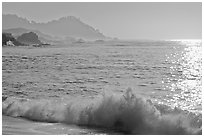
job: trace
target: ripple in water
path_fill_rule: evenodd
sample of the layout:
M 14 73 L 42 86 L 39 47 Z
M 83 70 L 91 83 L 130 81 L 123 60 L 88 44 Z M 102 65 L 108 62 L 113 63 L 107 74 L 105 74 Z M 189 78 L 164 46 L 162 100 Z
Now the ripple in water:
M 172 97 L 170 102 L 173 107 L 177 107 L 194 112 L 198 111 L 201 112 L 202 108 L 202 90 L 201 86 L 202 70 L 201 64 L 202 66 L 202 58 L 201 41 L 185 41 L 187 40 L 178 42 L 182 45 L 179 47 L 175 47 L 176 51 L 174 54 L 170 54 L 167 58 L 169 63 L 170 62 L 171 62 L 170 73 L 169 71 L 170 74 L 166 79 L 169 83 L 166 87 L 171 91 Z

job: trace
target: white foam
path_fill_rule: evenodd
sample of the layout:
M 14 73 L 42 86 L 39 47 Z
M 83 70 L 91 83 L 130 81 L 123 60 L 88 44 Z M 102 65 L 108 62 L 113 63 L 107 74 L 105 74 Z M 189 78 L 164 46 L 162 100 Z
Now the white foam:
M 185 113 L 181 110 L 178 111 L 177 109 L 169 111 L 165 106 L 158 105 L 156 106 L 149 100 L 144 99 L 144 98 L 132 93 L 132 92 L 129 88 L 125 94 L 117 95 L 106 93 L 101 97 L 96 99 L 89 102 L 86 101 L 78 102 L 79 100 L 63 102 L 57 102 L 49 100 L 29 100 L 13 98 L 7 98 L 3 103 L 3 114 L 6 115 L 16 117 L 22 117 L 27 118 L 31 120 L 47 122 L 59 122 L 68 124 L 72 124 L 95 127 L 99 127 L 111 129 L 115 129 L 121 132 L 129 134 L 202 134 L 202 129 L 201 127 L 202 123 L 200 118 L 190 115 L 190 113 Z

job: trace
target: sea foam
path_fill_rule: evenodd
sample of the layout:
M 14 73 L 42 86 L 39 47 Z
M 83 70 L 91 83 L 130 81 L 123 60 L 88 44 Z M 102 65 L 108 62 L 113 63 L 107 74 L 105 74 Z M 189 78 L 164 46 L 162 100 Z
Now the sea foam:
M 37 100 L 22 99 L 11 97 L 6 99 L 3 103 L 2 110 L 3 108 L 3 115 L 6 115 L 16 117 L 23 117 L 32 120 L 36 121 L 49 122 L 57 122 L 69 124 L 75 124 L 81 126 L 87 126 L 101 128 L 113 129 L 119 132 L 127 134 L 202 134 L 202 122 L 201 114 L 197 115 L 177 109 L 170 109 L 170 107 L 164 105 L 154 104 L 148 99 L 146 99 L 132 92 L 129 88 L 125 93 L 120 95 L 107 93 L 91 101 L 83 101 L 79 102 L 79 100 L 56 101 L 52 100 Z

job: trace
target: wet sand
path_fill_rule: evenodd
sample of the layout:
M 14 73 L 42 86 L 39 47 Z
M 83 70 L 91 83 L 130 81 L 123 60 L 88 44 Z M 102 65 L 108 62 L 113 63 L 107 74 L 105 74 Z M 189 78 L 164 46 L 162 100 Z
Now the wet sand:
M 51 123 L 37 122 L 28 120 L 21 118 L 15 118 L 3 115 L 2 118 L 2 135 L 81 135 L 102 134 L 120 134 L 115 132 L 112 131 L 112 132 L 102 129 L 95 129 L 84 127 L 79 126 L 75 125 L 70 125 L 59 123 Z
M 15 118 L 7 116 L 2 116 L 2 134 L 5 135 L 44 135 L 63 134 L 87 134 L 90 132 L 88 131 L 84 131 L 84 129 L 76 126 L 74 125 L 66 125 L 58 123 L 50 123 L 38 122 L 30 121 L 25 119 L 19 118 Z
M 33 122 L 19 118 L 14 118 L 7 116 L 2 116 L 2 134 L 5 135 L 29 135 L 27 134 L 31 135 L 44 134 L 48 134 L 50 133 L 43 132 L 39 130 L 36 129 L 40 127 L 41 126 L 43 126 L 43 124 L 35 122 Z

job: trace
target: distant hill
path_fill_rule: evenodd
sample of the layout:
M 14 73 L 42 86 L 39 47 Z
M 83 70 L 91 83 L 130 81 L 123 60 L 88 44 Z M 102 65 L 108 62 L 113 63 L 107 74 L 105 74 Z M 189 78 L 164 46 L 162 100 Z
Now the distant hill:
M 17 15 L 9 14 L 4 15 L 3 13 L 2 18 L 2 29 L 18 28 L 24 28 L 31 29 L 30 23 L 27 19 L 18 17 Z
M 45 33 L 53 36 L 66 37 L 72 37 L 77 39 L 81 38 L 87 40 L 99 40 L 97 39 L 104 40 L 109 39 L 109 38 L 105 36 L 97 30 L 90 26 L 84 23 L 79 19 L 73 16 L 63 17 L 57 20 L 55 20 L 45 23 L 37 23 L 33 21 L 29 21 L 25 18 L 18 17 L 17 15 L 8 14 L 2 16 L 2 27 L 5 31 L 5 29 L 18 28 L 24 28 L 30 30 L 37 30 L 43 33 Z
M 33 32 L 28 32 L 30 33 L 25 33 L 18 37 L 17 40 L 18 41 L 22 43 L 27 45 L 36 44 L 42 44 L 40 40 L 38 38 L 37 34 L 36 34 Z
M 5 31 L 3 28 L 2 32 L 9 33 L 11 33 L 15 38 L 16 36 L 16 38 L 24 33 L 29 32 L 29 30 L 24 28 L 13 28 L 9 29 L 5 29 Z
M 44 43 L 49 43 L 53 44 L 51 43 L 56 43 L 58 39 L 51 36 L 47 34 L 45 34 L 37 30 L 34 30 L 22 28 L 11 28 L 9 29 L 3 29 L 2 32 L 9 33 L 10 33 L 16 38 L 23 34 L 23 33 L 34 32 L 38 35 L 40 41 Z

